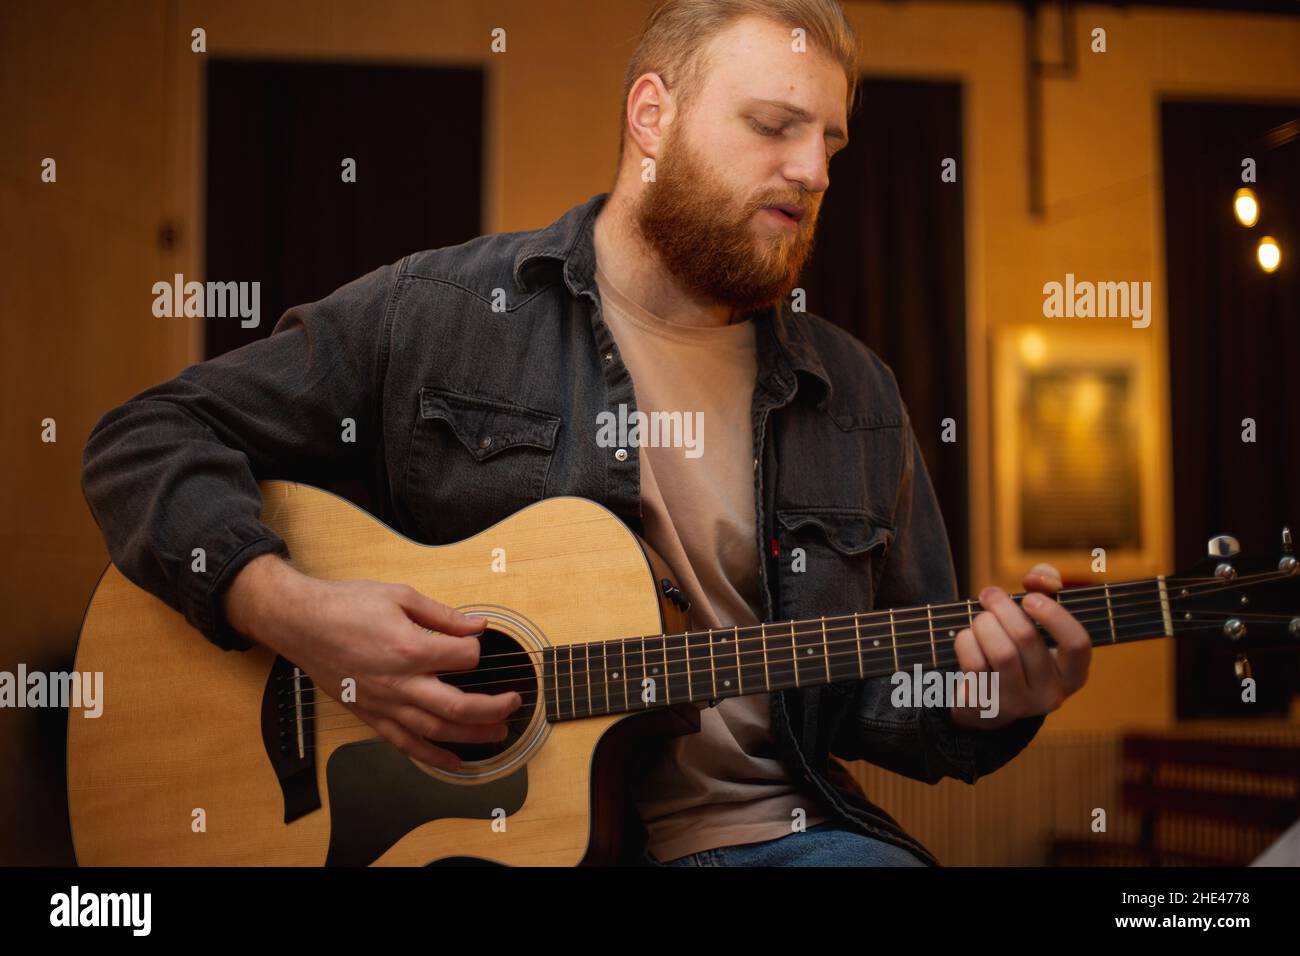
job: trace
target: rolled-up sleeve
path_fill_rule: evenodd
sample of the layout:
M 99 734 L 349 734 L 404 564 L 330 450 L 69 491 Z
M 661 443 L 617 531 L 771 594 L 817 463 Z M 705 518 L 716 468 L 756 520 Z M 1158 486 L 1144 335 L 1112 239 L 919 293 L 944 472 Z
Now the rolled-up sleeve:
M 104 414 L 90 434 L 83 456 L 82 490 L 116 567 L 131 581 L 163 600 L 213 643 L 227 649 L 245 649 L 253 643 L 228 625 L 220 599 L 232 579 L 252 559 L 267 552 L 289 556 L 285 542 L 261 521 L 262 499 L 257 481 L 273 477 L 323 484 L 363 475 L 380 439 L 381 387 L 388 318 L 400 268 L 386 265 L 344 286 L 322 300 L 287 310 L 269 337 L 184 370 L 174 378 L 146 390 Z

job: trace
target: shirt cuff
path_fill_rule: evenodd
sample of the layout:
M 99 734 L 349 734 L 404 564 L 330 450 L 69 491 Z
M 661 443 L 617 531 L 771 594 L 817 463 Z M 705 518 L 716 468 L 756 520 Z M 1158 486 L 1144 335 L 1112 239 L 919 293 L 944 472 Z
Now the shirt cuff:
M 207 572 L 195 572 L 187 562 L 183 567 L 181 592 L 186 620 L 210 641 L 225 650 L 248 650 L 256 644 L 233 628 L 225 616 L 223 605 L 224 593 L 240 570 L 256 557 L 271 553 L 288 557 L 288 548 L 282 538 L 258 522 L 224 528 L 206 548 Z

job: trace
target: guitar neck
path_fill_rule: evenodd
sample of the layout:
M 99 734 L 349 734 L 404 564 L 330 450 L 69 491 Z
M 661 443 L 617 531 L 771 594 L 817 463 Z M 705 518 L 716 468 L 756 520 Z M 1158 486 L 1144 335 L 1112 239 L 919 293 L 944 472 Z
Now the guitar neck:
M 983 609 L 976 599 L 953 603 L 630 638 L 550 647 L 543 655 L 543 690 L 552 720 L 564 720 L 750 695 L 883 676 L 916 668 L 948 670 L 957 668 L 954 639 Z M 1173 635 L 1173 620 L 1164 576 L 1126 582 L 1061 590 L 1054 597 L 1083 624 L 1095 646 L 1125 643 Z M 1011 595 L 1018 604 L 1025 594 Z M 1049 645 L 1054 641 L 1039 627 Z

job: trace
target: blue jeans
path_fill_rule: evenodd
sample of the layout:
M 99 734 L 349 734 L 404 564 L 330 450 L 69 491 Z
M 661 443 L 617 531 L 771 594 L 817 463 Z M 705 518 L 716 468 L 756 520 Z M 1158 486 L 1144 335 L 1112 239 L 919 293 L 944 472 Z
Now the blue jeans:
M 905 849 L 841 827 L 832 822 L 824 822 L 801 832 L 759 843 L 721 847 L 703 851 L 665 862 L 654 859 L 647 850 L 644 857 L 649 864 L 661 866 L 926 866 L 924 862 Z

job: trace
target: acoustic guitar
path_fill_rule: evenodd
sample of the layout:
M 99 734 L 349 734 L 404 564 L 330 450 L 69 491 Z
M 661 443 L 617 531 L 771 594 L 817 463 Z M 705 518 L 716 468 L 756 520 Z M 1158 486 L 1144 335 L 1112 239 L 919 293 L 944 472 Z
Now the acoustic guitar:
M 406 757 L 294 665 L 259 646 L 244 652 L 222 651 L 189 626 L 182 616 L 108 566 L 93 595 L 80 634 L 75 669 L 104 674 L 102 716 L 69 715 L 67 756 L 68 797 L 77 859 L 81 865 L 413 865 L 473 861 L 515 865 L 576 865 L 627 859 L 629 763 L 643 744 L 699 729 L 699 707 L 727 698 L 926 669 L 956 669 L 953 638 L 982 609 L 976 600 L 686 633 L 684 599 L 664 561 L 604 506 L 565 496 L 538 501 L 460 543 L 429 547 L 402 537 L 347 500 L 303 484 L 263 482 L 263 521 L 285 539 L 296 567 L 313 577 L 405 583 L 459 610 L 488 618 L 476 670 L 440 676 L 470 691 L 519 690 L 524 705 L 510 717 L 508 738 L 495 744 L 449 745 L 464 761 L 456 773 L 428 767 Z M 1294 553 L 1285 530 L 1282 558 L 1252 568 L 1241 563 L 1234 539 L 1217 537 L 1204 573 L 1066 589 L 1056 595 L 1101 646 L 1165 636 L 1215 637 L 1243 649 L 1269 631 L 1288 644 L 1300 636 Z M 1250 675 L 1244 652 L 1236 660 L 1240 679 Z

